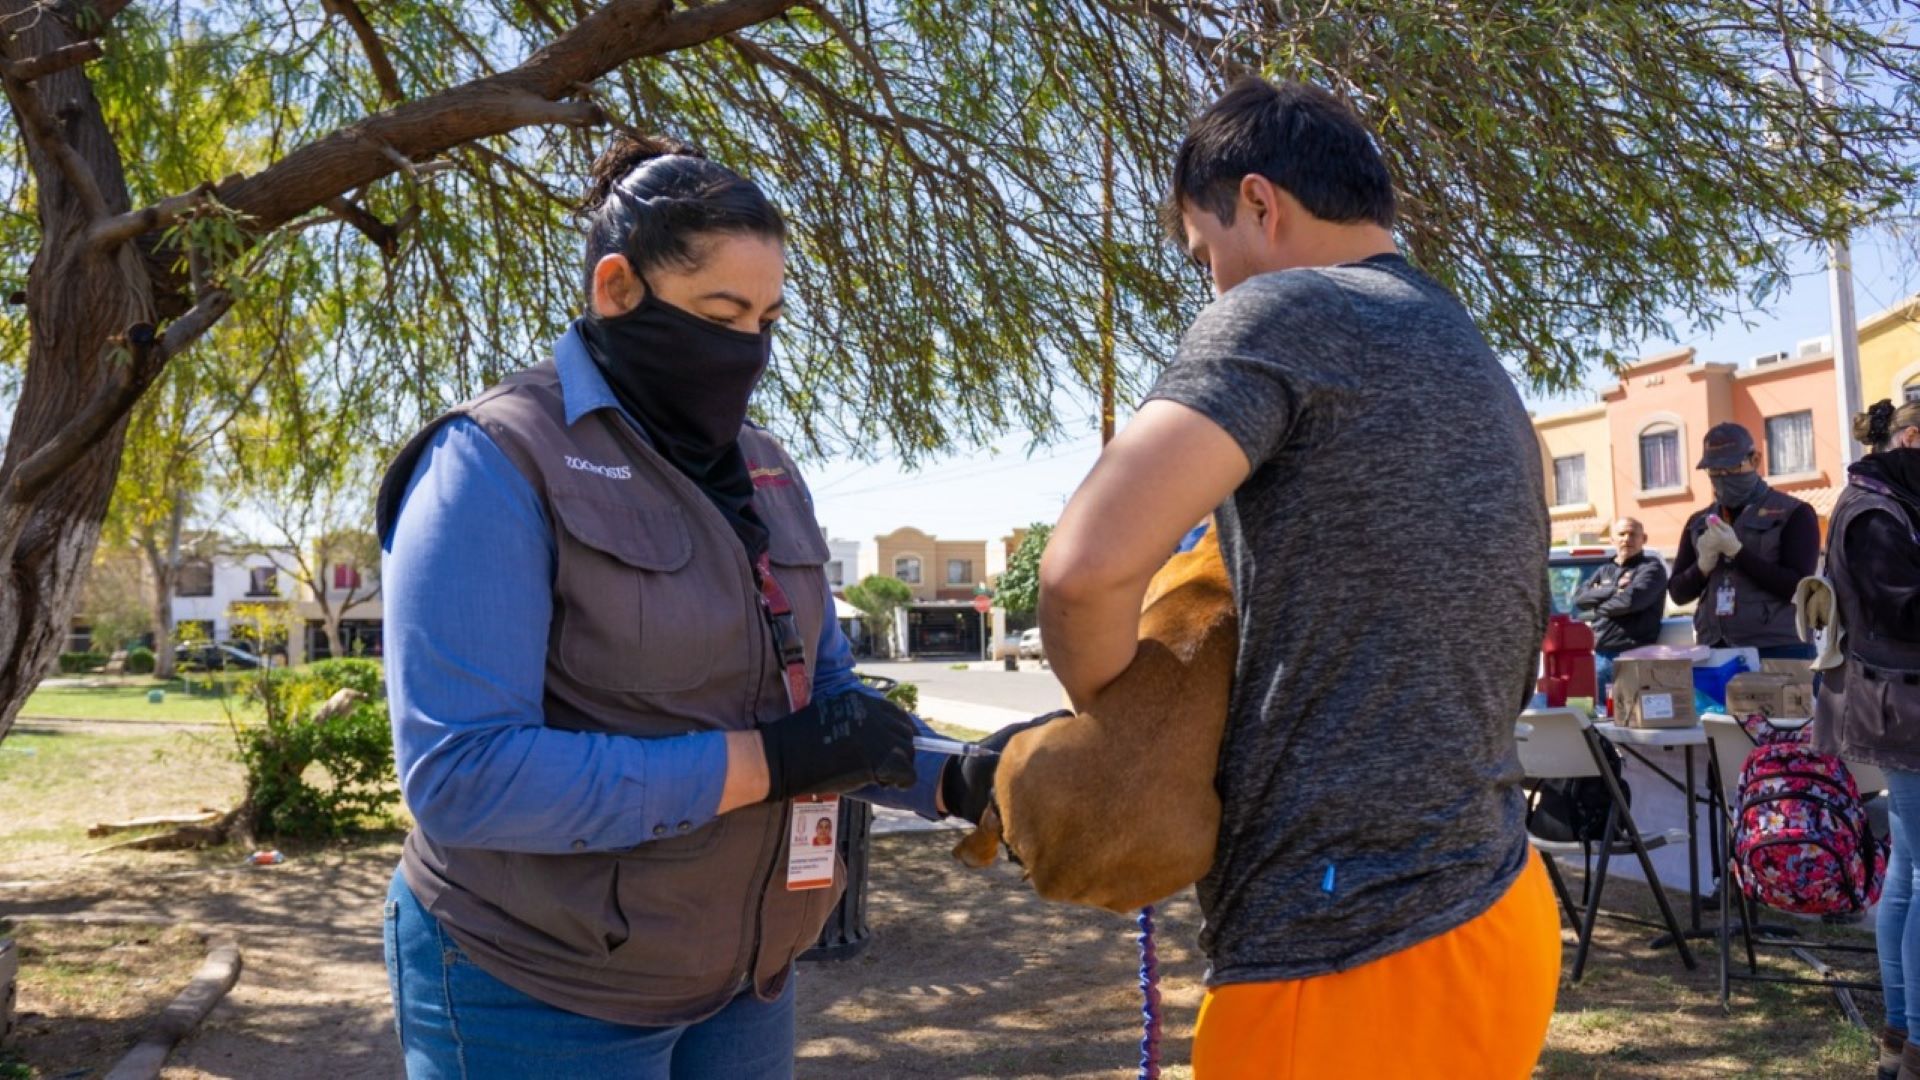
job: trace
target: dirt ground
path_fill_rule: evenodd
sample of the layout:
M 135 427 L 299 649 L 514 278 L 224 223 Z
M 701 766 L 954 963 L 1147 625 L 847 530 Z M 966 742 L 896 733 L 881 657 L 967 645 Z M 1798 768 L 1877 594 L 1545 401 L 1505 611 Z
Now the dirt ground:
M 960 867 L 947 855 L 953 834 L 909 834 L 876 839 L 871 894 L 873 941 L 867 953 L 849 962 L 806 966 L 801 973 L 798 1075 L 804 1078 L 1131 1077 L 1137 1055 L 1138 1012 L 1132 920 L 1039 903 L 1004 863 L 983 875 Z M 23 938 L 38 934 L 29 913 L 79 912 L 165 915 L 183 925 L 221 926 L 239 934 L 246 967 L 238 986 L 173 1058 L 166 1077 L 329 1080 L 399 1076 L 381 953 L 380 906 L 398 851 L 394 837 L 349 847 L 292 852 L 285 866 L 235 867 L 236 854 L 110 856 L 0 867 L 0 918 L 26 917 Z M 1700 971 L 1685 972 L 1671 953 L 1647 949 L 1648 931 L 1604 922 L 1587 977 L 1579 987 L 1565 986 L 1538 1076 L 1555 1078 L 1860 1077 L 1871 1069 L 1871 1045 L 1821 990 L 1770 986 L 1739 990 L 1731 1014 L 1722 1014 L 1713 995 L 1712 946 L 1702 942 Z M 64 927 L 26 960 L 26 1028 L 13 1051 L 15 1074 L 0 1055 L 0 1075 L 74 1080 L 103 1071 L 138 1032 L 132 1017 L 162 1004 L 198 956 L 176 936 L 160 958 L 130 966 L 127 979 L 147 979 L 107 1014 L 99 1006 L 111 987 L 48 992 L 49 959 L 72 968 L 135 932 L 102 930 L 80 938 Z M 1203 966 L 1192 945 L 1199 920 L 1190 897 L 1164 906 L 1160 918 L 1168 1077 L 1185 1077 Z M 1609 909 L 1645 913 L 1647 894 L 1625 882 L 1609 886 Z M 1878 997 L 1861 995 L 1861 1009 L 1877 1017 Z

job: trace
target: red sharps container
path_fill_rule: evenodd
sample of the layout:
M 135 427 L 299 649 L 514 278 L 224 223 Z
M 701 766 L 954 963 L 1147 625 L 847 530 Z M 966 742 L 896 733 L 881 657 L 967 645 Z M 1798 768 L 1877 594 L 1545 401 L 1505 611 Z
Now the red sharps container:
M 1590 626 L 1564 615 L 1553 615 L 1543 645 L 1543 674 L 1536 689 L 1546 694 L 1550 708 L 1564 706 L 1570 698 L 1596 699 L 1595 636 Z

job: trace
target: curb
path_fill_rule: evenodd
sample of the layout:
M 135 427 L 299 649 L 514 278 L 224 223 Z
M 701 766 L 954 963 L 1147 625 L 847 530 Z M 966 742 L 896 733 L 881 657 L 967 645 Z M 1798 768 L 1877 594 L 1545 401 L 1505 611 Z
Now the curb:
M 107 1073 L 106 1080 L 153 1080 L 158 1077 L 173 1048 L 196 1027 L 237 982 L 241 967 L 241 957 L 236 939 L 227 933 L 211 939 L 206 959 L 187 985 L 162 1012 L 135 1046 Z

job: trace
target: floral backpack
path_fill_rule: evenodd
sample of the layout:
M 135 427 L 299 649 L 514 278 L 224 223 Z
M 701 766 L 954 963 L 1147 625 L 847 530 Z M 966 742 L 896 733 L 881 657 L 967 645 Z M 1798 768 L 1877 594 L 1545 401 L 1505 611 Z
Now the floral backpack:
M 1739 721 L 1757 745 L 1744 762 L 1737 789 L 1737 815 L 1732 838 L 1732 853 L 1740 886 L 1747 897 L 1778 911 L 1811 915 L 1843 915 L 1861 912 L 1879 899 L 1890 846 L 1887 838 L 1876 838 L 1853 778 L 1840 758 L 1816 752 L 1810 744 L 1810 725 L 1791 731 L 1778 729 L 1756 714 Z

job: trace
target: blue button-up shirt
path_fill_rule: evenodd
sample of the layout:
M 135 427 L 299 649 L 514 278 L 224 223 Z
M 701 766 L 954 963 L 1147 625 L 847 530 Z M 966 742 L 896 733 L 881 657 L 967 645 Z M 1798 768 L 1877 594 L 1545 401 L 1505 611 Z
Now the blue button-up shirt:
M 398 769 L 405 800 L 423 831 L 442 844 L 539 853 L 626 849 L 661 835 L 678 835 L 715 817 L 727 767 L 726 735 L 718 730 L 657 739 L 547 727 L 542 707 L 556 549 L 551 523 L 531 484 L 477 425 L 463 418 L 444 425 L 419 459 L 384 549 L 385 653 Z M 574 331 L 556 345 L 555 356 L 568 425 L 600 409 L 613 409 L 632 423 Z M 814 678 L 814 697 L 870 691 L 855 677 L 849 644 L 838 626 L 829 589 Z M 857 797 L 933 817 L 943 755 L 920 753 L 912 790 L 868 789 Z

